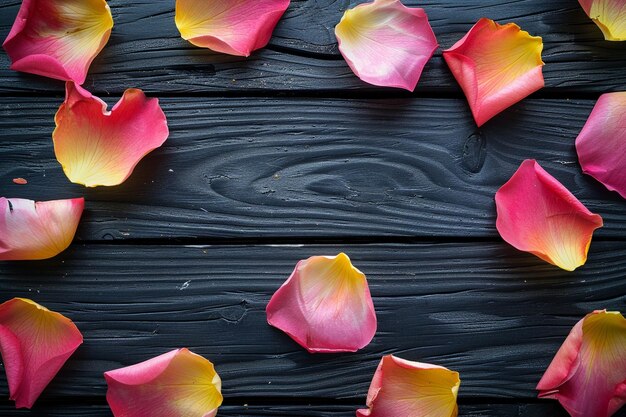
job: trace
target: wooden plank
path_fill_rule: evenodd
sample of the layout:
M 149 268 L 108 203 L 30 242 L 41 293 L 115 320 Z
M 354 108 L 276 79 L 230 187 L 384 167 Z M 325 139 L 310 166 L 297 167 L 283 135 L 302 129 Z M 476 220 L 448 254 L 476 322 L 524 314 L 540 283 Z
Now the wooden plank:
M 347 100 L 337 99 L 217 99 L 167 98 L 162 100 L 172 134 L 165 145 L 142 161 L 128 181 L 119 187 L 90 189 L 69 183 L 55 159 L 50 135 L 54 127 L 53 117 L 61 99 L 1 98 L 0 103 L 0 181 L 4 196 L 32 198 L 41 200 L 85 196 L 88 204 L 77 237 L 85 240 L 151 238 L 361 237 L 367 239 L 379 236 L 429 237 L 496 237 L 494 194 L 526 158 L 535 158 L 593 211 L 602 214 L 606 226 L 597 232 L 597 237 L 623 238 L 626 224 L 626 202 L 580 171 L 573 143 L 595 102 L 586 100 L 528 100 L 518 105 L 477 131 L 463 101 L 452 99 Z M 29 185 L 14 185 L 12 178 L 25 177 Z
M 241 417 L 245 416 L 262 417 L 273 417 L 278 416 L 287 417 L 354 417 L 356 408 L 362 408 L 364 405 L 345 406 L 317 405 L 305 404 L 307 405 L 268 405 L 262 406 L 248 405 L 227 405 L 220 407 L 218 415 L 222 417 Z M 459 405 L 459 415 L 463 417 L 501 417 L 505 416 L 526 417 L 567 417 L 568 415 L 564 410 L 552 401 L 548 401 L 538 404 L 465 404 Z M 21 416 L 32 416 L 35 411 L 38 417 L 113 417 L 107 405 L 90 405 L 72 404 L 69 400 L 66 404 L 42 405 L 36 405 L 32 412 L 25 410 L 15 410 L 9 405 L 0 405 L 0 415 Z M 617 413 L 613 417 L 626 417 L 626 409 Z
M 460 396 L 464 400 L 496 397 L 534 399 L 537 382 L 573 325 L 587 313 L 596 309 L 626 310 L 626 249 L 623 242 L 598 242 L 592 245 L 588 265 L 573 273 L 567 273 L 503 244 L 480 243 L 450 244 L 311 246 L 170 246 L 78 245 L 55 259 L 39 262 L 12 262 L 0 264 L 0 301 L 18 296 L 30 298 L 73 319 L 83 333 L 86 340 L 45 392 L 43 401 L 59 397 L 103 397 L 105 390 L 103 371 L 134 364 L 183 345 L 213 361 L 222 378 L 226 398 L 243 398 L 254 403 L 253 398 L 318 398 L 362 401 L 381 356 L 392 353 L 408 359 L 440 364 L 461 372 L 462 384 Z M 342 250 L 349 254 L 355 265 L 367 274 L 379 321 L 378 332 L 370 345 L 356 354 L 310 355 L 287 336 L 266 324 L 265 307 L 274 291 L 284 282 L 299 259 L 321 254 L 335 254 Z M 5 378 L 0 377 L 0 396 L 8 391 Z
M 174 23 L 173 2 L 141 0 L 129 5 L 124 0 L 110 0 L 115 26 L 110 42 L 95 62 L 85 86 L 94 91 L 119 93 L 129 87 L 139 87 L 151 91 L 185 93 L 215 93 L 257 90 L 262 91 L 362 90 L 377 91 L 382 90 L 361 82 L 354 76 L 338 52 L 333 28 L 351 2 L 344 0 L 293 1 L 287 13 L 279 24 L 269 47 L 247 59 L 216 54 L 194 47 L 180 38 Z M 626 65 L 625 44 L 618 42 L 605 42 L 601 33 L 574 0 L 537 1 L 517 0 L 468 0 L 452 2 L 445 0 L 408 0 L 406 4 L 426 8 L 441 47 L 427 67 L 418 87 L 418 92 L 461 92 L 441 56 L 442 49 L 448 48 L 464 35 L 479 18 L 488 16 L 502 23 L 513 21 L 532 34 L 542 36 L 545 44 L 544 52 L 546 87 L 544 92 L 593 93 L 626 89 L 623 69 Z M 8 56 L 2 52 L 0 56 L 0 92 L 62 91 L 63 83 L 10 71 Z M 0 39 L 4 39 L 8 33 L 19 8 L 20 0 L 5 0 L 0 7 Z

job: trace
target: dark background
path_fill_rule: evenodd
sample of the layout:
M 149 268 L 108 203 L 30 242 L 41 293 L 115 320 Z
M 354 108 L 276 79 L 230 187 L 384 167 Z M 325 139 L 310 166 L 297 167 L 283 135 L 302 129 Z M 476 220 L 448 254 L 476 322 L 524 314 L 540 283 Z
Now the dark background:
M 573 325 L 592 309 L 626 310 L 626 202 L 581 172 L 573 145 L 600 93 L 626 90 L 626 42 L 608 42 L 575 0 L 429 0 L 404 2 L 426 10 L 441 47 L 427 66 L 415 93 L 369 86 L 354 76 L 338 52 L 333 29 L 351 2 L 326 0 L 293 1 L 268 46 L 247 59 L 216 54 L 182 41 L 174 25 L 174 1 L 109 1 L 116 24 L 109 43 L 95 61 L 84 87 L 113 105 L 127 87 L 137 87 L 160 100 L 172 132 L 166 144 L 143 160 L 123 186 L 89 189 L 68 182 L 55 158 L 52 146 L 53 116 L 64 97 L 63 82 L 10 71 L 8 56 L 0 52 L 0 195 L 43 200 L 86 196 L 86 209 L 72 248 L 52 260 L 0 264 L 0 302 L 16 296 L 28 297 L 71 318 L 85 335 L 85 342 L 46 389 L 32 411 L 14 411 L 3 371 L 0 377 L 0 416 L 111 416 L 106 404 L 104 371 L 137 363 L 181 346 L 210 358 L 222 378 L 225 400 L 218 416 L 348 417 L 365 404 L 367 389 L 381 356 L 391 353 L 404 358 L 446 366 L 461 373 L 460 416 L 566 417 L 557 402 L 537 399 L 534 387 Z M 265 305 L 299 260 L 314 255 L 334 255 L 343 250 L 368 277 L 380 324 L 372 344 L 356 354 L 310 355 L 284 334 L 266 324 Z M 587 265 L 570 274 L 503 243 L 495 228 L 494 194 L 526 158 L 534 158 L 593 211 L 602 215 L 606 226 L 595 233 Z M 463 95 L 441 57 L 441 50 L 452 46 L 483 15 L 504 24 L 513 21 L 533 35 L 543 36 L 546 87 L 477 129 Z M 0 39 L 6 38 L 19 7 L 19 0 L 0 0 Z M 14 177 L 27 178 L 28 185 L 13 185 Z

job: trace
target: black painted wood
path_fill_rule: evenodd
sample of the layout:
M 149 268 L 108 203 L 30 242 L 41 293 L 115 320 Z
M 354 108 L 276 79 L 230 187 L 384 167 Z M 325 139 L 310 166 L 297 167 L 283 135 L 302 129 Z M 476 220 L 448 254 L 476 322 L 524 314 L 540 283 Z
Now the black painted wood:
M 443 365 L 461 372 L 462 384 L 460 398 L 477 400 L 496 397 L 526 400 L 535 398 L 535 385 L 573 325 L 587 313 L 596 309 L 626 310 L 626 248 L 623 242 L 598 242 L 592 246 L 588 264 L 574 273 L 567 273 L 503 244 L 330 245 L 242 246 L 188 246 L 76 245 L 56 259 L 39 262 L 13 262 L 0 264 L 0 301 L 22 295 L 70 317 L 84 334 L 85 342 L 41 397 L 45 401 L 62 398 L 101 398 L 105 393 L 103 371 L 131 365 L 183 345 L 213 361 L 223 380 L 223 391 L 226 398 L 266 399 L 316 399 L 322 404 L 338 399 L 362 401 L 381 356 L 391 353 L 410 359 Z M 355 265 L 367 274 L 379 321 L 378 331 L 372 343 L 356 354 L 310 355 L 287 336 L 266 324 L 265 306 L 276 289 L 285 281 L 298 260 L 317 254 L 336 254 L 341 250 L 349 254 Z M 1 376 L 0 393 L 7 393 L 6 380 Z
M 324 237 L 375 239 L 379 237 L 474 237 L 499 239 L 496 231 L 494 195 L 526 158 L 535 158 L 591 209 L 603 216 L 606 226 L 595 234 L 599 238 L 623 238 L 626 221 L 626 202 L 580 171 L 573 143 L 595 103 L 590 100 L 526 100 L 477 130 L 465 103 L 459 99 L 346 100 L 342 99 L 257 98 L 235 99 L 166 98 L 161 100 L 169 121 L 171 135 L 165 145 L 141 162 L 131 177 L 122 186 L 91 189 L 69 183 L 54 156 L 51 136 L 54 114 L 62 99 L 2 98 L 0 102 L 0 189 L 5 196 L 42 200 L 86 196 L 87 208 L 77 236 L 82 240 L 164 238 L 195 238 Z M 29 185 L 14 185 L 12 178 L 25 177 Z
M 338 52 L 333 30 L 347 7 L 364 1 L 334 0 L 294 0 L 276 30 L 269 47 L 247 59 L 216 54 L 194 47 L 180 38 L 174 23 L 174 1 L 139 0 L 131 3 L 121 0 L 110 0 L 115 26 L 108 45 L 96 60 L 85 86 L 92 91 L 121 93 L 127 87 L 139 87 L 154 92 L 221 94 L 225 92 L 276 91 L 334 91 L 346 94 L 347 90 L 390 91 L 367 85 L 354 76 Z M 611 90 L 625 90 L 626 86 L 623 69 L 626 65 L 626 45 L 622 42 L 605 42 L 600 31 L 585 14 L 576 0 L 531 1 L 525 0 L 468 0 L 452 2 L 445 0 L 406 0 L 406 4 L 425 8 L 441 47 L 428 65 L 417 90 L 422 93 L 447 92 L 460 95 L 460 90 L 441 57 L 441 51 L 451 46 L 466 33 L 477 20 L 485 15 L 502 23 L 513 21 L 532 34 L 542 36 L 545 44 L 544 52 L 546 88 L 542 93 L 595 94 Z M 62 91 L 63 83 L 39 77 L 17 73 L 8 69 L 10 63 L 6 54 L 0 54 L 0 92 Z M 0 39 L 4 39 L 8 33 L 20 4 L 20 0 L 4 0 L 0 5 Z
M 362 408 L 363 405 L 322 406 L 308 404 L 287 406 L 283 405 L 226 405 L 219 408 L 218 417 L 273 417 L 277 416 L 320 417 L 354 417 L 356 408 Z M 517 404 L 460 404 L 459 409 L 459 417 L 466 417 L 565 417 L 569 415 L 552 401 L 546 401 L 538 404 L 534 403 L 528 404 L 523 403 Z M 19 417 L 32 415 L 36 412 L 38 417 L 112 417 L 112 413 L 106 405 L 38 404 L 31 412 L 24 410 L 15 410 L 7 405 L 0 405 L 0 415 L 7 415 Z M 614 417 L 626 417 L 626 412 L 618 412 Z
M 338 52 L 332 29 L 346 8 L 363 0 L 294 0 L 267 48 L 247 59 L 214 54 L 180 40 L 173 21 L 173 1 L 110 1 L 116 25 L 109 44 L 95 62 L 85 86 L 112 104 L 126 87 L 139 87 L 160 98 L 170 123 L 171 136 L 166 145 L 146 158 L 127 182 L 119 187 L 88 189 L 69 183 L 54 158 L 50 136 L 64 83 L 8 70 L 9 58 L 0 52 L 0 195 L 41 200 L 85 196 L 88 204 L 75 243 L 66 253 L 48 261 L 0 263 L 0 302 L 16 296 L 29 297 L 72 318 L 85 335 L 85 342 L 43 394 L 34 411 L 14 410 L 10 401 L 0 400 L 0 416 L 72 417 L 112 417 L 105 402 L 103 371 L 135 363 L 184 345 L 212 360 L 223 379 L 226 401 L 218 416 L 294 417 L 349 416 L 364 405 L 367 389 L 380 356 L 391 352 L 405 358 L 442 364 L 461 372 L 460 417 L 567 417 L 555 401 L 537 401 L 534 386 L 573 325 L 592 309 L 626 310 L 626 202 L 580 172 L 573 143 L 600 92 L 625 90 L 626 42 L 606 42 L 575 0 L 405 0 L 426 9 L 441 47 L 429 63 L 415 94 L 363 84 L 351 72 Z M 379 319 L 379 330 L 372 344 L 357 354 L 310 355 L 265 321 L 264 306 L 300 258 L 346 251 L 368 276 Z M 501 242 L 495 229 L 494 193 L 525 158 L 535 158 L 606 222 L 593 239 L 588 264 L 573 273 L 564 272 Z M 513 21 L 544 40 L 545 88 L 477 130 L 460 91 L 440 55 L 484 15 L 503 23 Z M 0 40 L 7 35 L 21 1 L 1 0 L 0 5 Z M 0 371 L 0 399 L 8 397 L 4 373 Z M 29 185 L 13 185 L 14 177 L 26 177 Z M 216 246 L 189 246 L 182 243 L 223 243 Z M 405 242 L 360 245 L 356 242 Z

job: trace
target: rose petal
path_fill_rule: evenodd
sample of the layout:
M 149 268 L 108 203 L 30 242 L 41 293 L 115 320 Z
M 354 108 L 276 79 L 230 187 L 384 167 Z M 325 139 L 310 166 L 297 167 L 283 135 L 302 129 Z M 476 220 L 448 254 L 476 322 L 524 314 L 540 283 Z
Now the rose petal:
M 489 19 L 481 18 L 466 35 L 451 48 L 445 51 L 443 55 L 450 69 L 466 95 L 476 123 L 479 127 L 496 115 L 544 86 L 541 54 L 543 45 L 541 37 L 534 37 L 513 23 L 501 25 Z
M 223 399 L 221 392 L 221 381 L 211 362 L 202 357 L 184 348 L 175 350 L 138 364 L 104 373 L 108 387 L 107 400 L 115 417 L 214 417 Z
M 502 186 L 495 196 L 498 216 L 496 226 L 502 238 L 517 249 L 529 252 L 550 263 L 570 272 L 585 263 L 593 231 L 603 225 L 602 218 L 598 215 L 592 213 L 561 184 L 544 170 L 533 160 L 526 160 L 508 182 Z
M 602 31 L 606 40 L 613 41 L 622 41 L 626 40 L 626 2 L 623 0 L 578 0 L 587 14 L 597 25 Z
M 588 120 L 576 141 L 576 147 L 580 163 L 585 173 L 592 176 L 603 184 L 610 190 L 618 192 L 622 197 L 626 198 L 626 92 L 616 92 L 602 95 L 596 104 Z
M 368 285 L 364 274 L 353 266 L 345 254 L 341 253 L 335 257 L 315 256 L 299 262 L 290 277 L 274 294 L 267 307 L 267 316 L 269 324 L 284 331 L 298 343 L 312 353 L 321 352 L 353 352 L 369 344 L 376 332 L 377 320 Z
M 455 417 L 459 414 L 456 401 L 460 384 L 459 373 L 434 365 L 404 360 L 391 355 L 383 357 L 376 371 L 369 389 L 366 405 L 370 408 L 357 410 L 357 417 Z
M 26 179 L 22 178 L 15 178 L 12 180 L 14 184 L 21 185 L 25 185 L 29 182 Z
M 424 67 L 438 46 L 437 41 L 423 9 L 405 7 L 399 0 L 376 0 L 371 3 L 360 4 L 352 9 L 348 9 L 335 29 L 340 51 L 354 73 L 362 80 L 374 85 L 395 87 L 413 91 L 416 86 Z
M 23 0 L 15 22 L 3 46 L 12 61 L 11 69 L 45 76 L 62 80 L 72 80 L 80 84 L 84 82 L 91 63 L 107 43 L 113 24 L 110 10 L 105 0 Z
M 84 198 L 38 202 L 30 200 L 0 198 L 0 260 L 33 260 L 46 259 L 55 256 L 66 249 L 72 241 L 78 225 L 84 206 Z
M 56 128 L 53 133 L 54 148 L 56 156 L 68 178 L 73 182 L 92 187 L 100 185 L 110 186 L 120 184 L 128 178 L 139 161 L 150 152 L 163 144 L 169 135 L 166 118 L 156 99 L 147 99 L 140 89 L 128 89 L 109 113 L 104 102 L 72 82 L 66 84 L 66 98 L 55 116 Z
M 540 398 L 557 399 L 572 417 L 609 417 L 626 403 L 626 319 L 618 312 L 595 311 L 577 323 L 556 355 L 537 387 Z
M 44 307 L 30 300 L 19 298 L 15 298 L 0 305 L 0 351 L 6 371 L 10 394 L 10 398 L 16 402 L 16 408 L 31 408 L 41 393 L 73 353 L 83 342 L 82 335 L 71 320 L 58 313 L 50 311 Z
M 187 40 L 197 46 L 207 48 L 218 52 L 240 56 L 249 56 L 252 51 L 266 46 L 276 25 L 290 4 L 290 0 L 240 0 L 218 1 L 194 0 L 176 0 L 176 8 L 175 21 L 183 39 Z

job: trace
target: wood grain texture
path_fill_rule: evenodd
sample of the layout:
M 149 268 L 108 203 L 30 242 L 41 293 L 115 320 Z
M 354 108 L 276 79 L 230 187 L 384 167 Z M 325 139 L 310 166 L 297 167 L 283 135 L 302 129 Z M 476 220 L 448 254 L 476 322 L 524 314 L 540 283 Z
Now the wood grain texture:
M 580 171 L 573 143 L 593 107 L 594 101 L 527 100 L 476 131 L 464 101 L 452 99 L 347 100 L 335 99 L 219 99 L 169 98 L 161 100 L 172 133 L 165 145 L 142 161 L 128 181 L 119 187 L 88 189 L 68 182 L 55 158 L 50 137 L 54 126 L 53 117 L 61 99 L 0 98 L 0 187 L 3 196 L 45 199 L 85 196 L 88 204 L 77 236 L 84 240 L 157 238 L 360 237 L 398 236 L 411 237 L 469 237 L 496 238 L 494 193 L 507 181 L 525 158 L 535 158 L 593 211 L 602 215 L 606 226 L 595 233 L 598 238 L 623 238 L 626 221 L 626 202 Z M 12 178 L 27 178 L 29 185 L 14 185 Z
M 594 309 L 626 310 L 626 249 L 623 242 L 598 242 L 592 246 L 588 264 L 574 273 L 567 273 L 503 244 L 447 244 L 310 246 L 306 245 L 270 246 L 200 246 L 78 245 L 55 259 L 39 262 L 12 262 L 0 264 L 0 301 L 18 296 L 30 298 L 71 318 L 83 333 L 86 340 L 42 396 L 43 402 L 58 398 L 101 397 L 105 395 L 104 371 L 130 365 L 183 346 L 212 360 L 222 378 L 225 397 L 232 399 L 278 399 L 314 398 L 327 403 L 335 399 L 362 401 L 381 356 L 392 353 L 405 358 L 439 364 L 461 372 L 461 399 L 503 398 L 535 399 L 535 385 L 574 324 Z M 368 277 L 379 321 L 378 332 L 370 345 L 356 354 L 310 355 L 283 333 L 267 325 L 265 307 L 274 291 L 285 281 L 298 260 L 314 255 L 332 255 L 344 250 Z M 4 375 L 0 379 L 0 394 L 8 392 Z
M 130 365 L 184 345 L 213 361 L 224 382 L 225 406 L 220 409 L 219 417 L 353 417 L 355 409 L 363 406 L 371 378 L 381 356 L 387 354 L 443 365 L 461 372 L 460 417 L 568 417 L 556 402 L 536 400 L 535 385 L 573 325 L 594 308 L 626 311 L 626 201 L 582 173 L 572 144 L 601 92 L 626 90 L 626 42 L 608 42 L 575 0 L 403 0 L 404 4 L 425 7 L 441 47 L 426 68 L 415 94 L 367 85 L 354 76 L 338 52 L 333 30 L 345 9 L 365 0 L 293 0 L 268 46 L 247 59 L 216 54 L 194 47 L 180 38 L 174 24 L 174 1 L 109 0 L 116 24 L 110 41 L 95 63 L 84 86 L 112 104 L 127 87 L 139 87 L 160 98 L 172 132 L 166 144 L 142 161 L 129 180 L 119 187 L 88 189 L 69 183 L 55 159 L 51 139 L 54 113 L 63 99 L 63 82 L 11 71 L 7 55 L 0 51 L 0 195 L 44 200 L 85 196 L 88 204 L 74 245 L 59 257 L 41 262 L 0 262 L 0 303 L 15 296 L 28 297 L 75 320 L 86 340 L 30 411 L 12 409 L 3 367 L 0 363 L 0 416 L 73 417 L 112 417 L 105 401 L 104 371 Z M 266 324 L 265 305 L 301 258 L 345 251 L 368 277 L 380 324 L 372 344 L 356 354 L 309 355 L 286 335 Z M 495 229 L 494 194 L 525 158 L 535 158 L 591 210 L 602 215 L 606 226 L 595 234 L 587 265 L 569 274 L 502 243 Z M 477 130 L 460 90 L 442 58 L 442 50 L 454 44 L 483 15 L 504 23 L 513 21 L 532 34 L 543 36 L 546 87 Z M 7 36 L 21 0 L 0 0 L 0 40 Z M 16 177 L 27 178 L 27 186 L 12 183 Z
M 174 23 L 174 2 L 145 0 L 129 3 L 122 0 L 110 0 L 115 26 L 109 43 L 94 63 L 85 86 L 95 92 L 112 92 L 119 94 L 127 87 L 139 87 L 151 92 L 208 93 L 263 91 L 330 91 L 349 90 L 384 91 L 359 81 L 352 73 L 338 52 L 333 29 L 348 6 L 364 1 L 334 0 L 295 0 L 277 27 L 269 47 L 255 53 L 248 59 L 217 54 L 193 46 L 180 38 Z M 460 91 L 442 58 L 441 51 L 451 46 L 466 33 L 477 20 L 485 15 L 502 23 L 513 21 L 532 34 L 542 36 L 545 44 L 544 52 L 546 87 L 543 93 L 596 93 L 626 89 L 623 69 L 626 65 L 626 45 L 622 42 L 605 42 L 600 31 L 579 6 L 578 2 L 570 0 L 532 1 L 524 0 L 468 0 L 451 2 L 446 0 L 406 0 L 406 5 L 425 7 L 441 47 L 428 65 L 418 87 L 417 92 L 449 92 L 461 95 Z M 63 83 L 9 70 L 10 61 L 5 53 L 0 53 L 0 93 L 45 91 L 62 92 Z M 0 39 L 4 39 L 8 33 L 19 8 L 20 0 L 4 0 L 0 6 Z
M 356 408 L 362 408 L 364 405 L 344 406 L 325 406 L 305 404 L 301 405 L 262 405 L 227 405 L 220 407 L 218 414 L 219 417 L 315 417 L 354 417 Z M 473 405 L 460 404 L 458 414 L 462 417 L 568 417 L 567 413 L 554 402 L 549 401 L 538 404 L 487 404 Z M 113 417 L 107 405 L 77 405 L 69 402 L 65 404 L 56 404 L 36 405 L 32 412 L 25 410 L 15 410 L 9 405 L 0 405 L 0 415 L 20 417 L 31 416 L 36 413 L 37 417 Z M 626 417 L 626 410 L 613 415 L 615 417 Z

